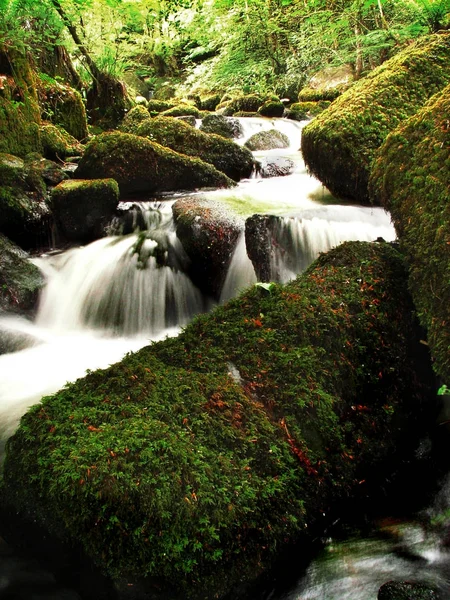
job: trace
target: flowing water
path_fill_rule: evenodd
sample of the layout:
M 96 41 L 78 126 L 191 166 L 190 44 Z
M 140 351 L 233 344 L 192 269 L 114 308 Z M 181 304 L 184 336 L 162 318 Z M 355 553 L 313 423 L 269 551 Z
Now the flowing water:
M 87 246 L 48 254 L 35 259 L 47 281 L 34 322 L 8 315 L 0 317 L 0 334 L 20 340 L 22 349 L 0 356 L 0 437 L 1 445 L 12 434 L 21 416 L 29 406 L 84 374 L 86 370 L 105 367 L 119 360 L 127 352 L 136 350 L 151 341 L 175 334 L 196 314 L 210 308 L 210 303 L 192 283 L 186 273 L 186 256 L 174 230 L 171 207 L 175 199 L 167 198 L 161 201 L 122 204 L 123 218 L 111 224 L 111 235 Z M 339 204 L 316 179 L 308 174 L 299 151 L 302 122 L 253 118 L 243 120 L 244 136 L 238 143 L 243 143 L 254 132 L 275 127 L 288 135 L 291 144 L 285 149 L 254 153 L 263 164 L 279 161 L 290 166 L 291 174 L 269 178 L 254 177 L 241 182 L 234 190 L 220 190 L 197 194 L 223 203 L 225 209 L 245 218 L 256 213 L 279 216 L 273 233 L 276 241 L 271 258 L 278 281 L 287 281 L 308 266 L 319 254 L 346 240 L 372 240 L 381 237 L 388 241 L 396 237 L 389 217 L 382 209 Z M 394 573 L 401 578 L 410 578 L 411 572 L 400 559 L 393 561 L 386 541 L 368 540 L 361 542 L 329 543 L 323 557 L 314 562 L 287 598 L 299 600 L 318 598 L 325 600 L 369 600 L 376 598 L 375 590 Z M 52 584 L 52 576 L 35 570 L 33 565 L 14 560 L 0 545 L 0 595 L 17 581 L 35 588 L 28 597 L 24 591 L 23 598 L 77 598 L 74 591 L 54 591 L 52 596 L 39 595 L 41 578 Z M 242 232 L 230 263 L 220 299 L 225 301 L 256 281 L 255 272 L 246 252 L 245 239 Z

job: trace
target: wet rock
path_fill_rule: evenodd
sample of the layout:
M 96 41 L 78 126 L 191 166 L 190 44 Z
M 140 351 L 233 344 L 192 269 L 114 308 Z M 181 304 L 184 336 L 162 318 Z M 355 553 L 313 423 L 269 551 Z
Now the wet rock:
M 44 279 L 38 268 L 29 261 L 28 254 L 9 240 L 4 236 L 0 234 L 0 311 L 18 314 L 31 314 L 35 310 L 39 293 L 44 284 Z
M 119 189 L 116 181 L 112 179 L 100 179 L 96 180 L 68 180 L 61 183 L 52 190 L 50 203 L 58 231 L 63 240 L 84 243 L 89 242 L 104 236 L 106 227 L 115 213 L 119 200 Z
M 178 199 L 173 208 L 177 234 L 191 262 L 190 276 L 194 283 L 206 294 L 218 299 L 230 259 L 243 225 L 241 221 L 229 215 L 221 205 L 195 198 Z
M 252 151 L 261 151 L 282 148 L 288 148 L 290 144 L 289 139 L 285 134 L 275 129 L 270 129 L 272 130 L 262 131 L 253 135 L 245 142 L 245 146 Z
M 443 599 L 439 593 L 431 587 L 425 584 L 406 582 L 396 582 L 392 581 L 384 584 L 379 590 L 377 598 L 379 600 L 438 600 Z
M 206 133 L 213 133 L 229 139 L 242 137 L 243 133 L 243 129 L 241 124 L 238 119 L 217 114 L 212 114 L 203 118 L 200 128 L 200 130 Z
M 260 166 L 258 171 L 262 178 L 266 178 L 286 176 L 292 174 L 295 168 L 295 164 L 290 158 L 281 156 L 267 156 L 259 159 Z

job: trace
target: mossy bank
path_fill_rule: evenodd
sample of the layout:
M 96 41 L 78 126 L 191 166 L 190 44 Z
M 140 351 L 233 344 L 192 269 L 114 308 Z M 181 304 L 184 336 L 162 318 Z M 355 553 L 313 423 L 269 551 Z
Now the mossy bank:
M 370 182 L 371 193 L 374 200 L 383 204 L 391 213 L 400 242 L 406 253 L 410 266 L 410 288 L 421 319 L 428 332 L 428 341 L 435 363 L 436 371 L 450 388 L 450 191 L 450 85 L 441 93 L 432 98 L 424 108 L 392 133 L 380 149 L 373 170 Z
M 335 100 L 330 106 L 303 129 L 301 147 L 305 162 L 308 168 L 335 196 L 369 204 L 368 179 L 374 154 L 389 133 L 404 120 L 422 108 L 429 98 L 450 83 L 450 33 L 443 33 L 427 37 L 406 49 L 376 69 Z
M 289 542 L 302 540 L 338 502 L 355 493 L 364 496 L 411 446 L 425 421 L 420 408 L 429 396 L 423 385 L 426 363 L 421 356 L 402 259 L 390 244 L 347 243 L 317 260 L 301 277 L 285 286 L 254 287 L 236 299 L 191 323 L 180 336 L 146 347 L 107 370 L 93 372 L 31 409 L 23 418 L 18 432 L 9 440 L 1 494 L 2 508 L 38 523 L 60 539 L 81 548 L 117 585 L 134 583 L 152 598 L 202 598 L 221 597 L 241 583 L 256 578 Z

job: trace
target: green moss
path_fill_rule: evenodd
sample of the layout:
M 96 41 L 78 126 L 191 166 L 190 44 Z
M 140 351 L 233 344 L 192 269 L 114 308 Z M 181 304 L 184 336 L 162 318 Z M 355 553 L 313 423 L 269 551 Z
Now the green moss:
M 221 95 L 219 94 L 213 94 L 208 96 L 201 98 L 200 107 L 201 110 L 206 111 L 210 111 L 214 112 L 216 109 L 221 100 Z
M 63 159 L 72 156 L 78 156 L 82 154 L 84 150 L 84 146 L 80 142 L 61 127 L 50 123 L 43 123 L 40 130 L 43 152 L 44 156 L 51 159 Z
M 156 115 L 173 107 L 174 103 L 162 100 L 150 99 L 148 102 L 147 107 L 148 111 L 151 116 L 156 116 Z
M 249 176 L 252 172 L 254 164 L 253 157 L 249 151 L 230 140 L 226 140 L 221 136 L 202 132 L 177 119 L 160 116 L 143 121 L 137 129 L 136 133 L 183 154 L 196 157 L 212 165 L 217 169 L 236 181 Z
M 405 119 L 419 110 L 432 95 L 443 89 L 450 82 L 450 72 L 448 68 L 450 57 L 450 33 L 430 36 L 409 47 L 376 69 L 335 100 L 328 109 L 319 115 L 303 129 L 301 148 L 307 167 L 335 196 L 363 203 L 369 203 L 367 186 L 370 169 L 374 154 L 389 133 Z
M 199 109 L 195 106 L 190 104 L 180 104 L 173 107 L 163 111 L 160 114 L 161 116 L 172 117 L 186 116 L 189 115 L 199 118 L 200 117 L 200 113 Z
M 142 349 L 106 370 L 92 373 L 31 409 L 8 444 L 1 501 L 25 512 L 68 542 L 81 544 L 84 550 L 107 575 L 131 581 L 145 577 L 158 582 L 159 589 L 174 589 L 183 598 L 211 598 L 211 588 L 218 597 L 259 574 L 286 544 L 300 537 L 335 504 L 360 487 L 362 478 L 378 486 L 374 465 L 386 458 L 393 464 L 400 423 L 405 436 L 399 446 L 405 451 L 416 420 L 422 419 L 417 403 L 423 398 L 417 364 L 410 358 L 414 343 L 411 303 L 405 292 L 405 274 L 399 254 L 387 244 L 348 243 L 319 259 L 303 276 L 285 286 L 274 285 L 268 290 L 256 286 L 237 299 L 193 321 L 180 336 Z
M 410 287 L 422 322 L 428 332 L 428 341 L 435 364 L 436 371 L 446 383 L 450 381 L 450 227 L 450 166 L 448 140 L 450 129 L 450 85 L 442 93 L 434 96 L 424 108 L 389 135 L 377 154 L 370 181 L 370 188 L 373 200 L 382 203 L 391 213 L 398 236 L 410 263 Z
M 87 140 L 88 136 L 88 130 L 86 110 L 80 93 L 66 84 L 59 82 L 44 74 L 40 74 L 38 81 L 38 91 L 42 114 L 43 119 L 61 127 L 77 140 L 80 141 Z
M 150 118 L 149 110 L 144 106 L 138 105 L 129 111 L 120 125 L 119 130 L 125 133 L 131 133 L 135 134 L 138 127 L 141 123 L 143 121 Z
M 278 98 L 277 100 L 268 100 L 263 104 L 259 107 L 257 112 L 262 116 L 269 117 L 282 117 L 285 109 L 284 105 L 283 105 Z
M 118 182 L 122 198 L 131 193 L 142 193 L 179 190 L 190 190 L 202 187 L 230 187 L 235 184 L 227 177 L 212 166 L 199 159 L 181 154 L 141 136 L 117 132 L 100 134 L 89 143 L 75 173 L 77 177 L 90 179 L 113 178 Z M 191 131 L 191 127 L 180 121 L 179 124 Z
M 322 112 L 331 105 L 331 101 L 321 100 L 319 101 L 313 101 L 293 103 L 289 108 L 289 111 L 310 117 L 316 116 Z
M 35 86 L 35 78 L 29 62 L 26 57 L 19 52 L 10 48 L 3 47 L 0 42 L 0 51 L 1 63 L 9 68 L 5 73 L 0 72 L 2 79 L 2 85 L 0 91 L 0 151 L 23 157 L 30 152 L 41 151 L 39 129 L 40 115 Z
M 336 99 L 341 93 L 337 88 L 329 89 L 321 89 L 303 88 L 298 95 L 298 100 L 300 103 L 305 102 L 332 101 Z

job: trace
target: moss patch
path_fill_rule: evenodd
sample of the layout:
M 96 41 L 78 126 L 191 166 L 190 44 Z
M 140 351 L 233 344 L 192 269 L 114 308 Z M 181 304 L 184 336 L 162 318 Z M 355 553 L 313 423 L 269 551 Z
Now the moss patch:
M 428 331 L 428 340 L 437 372 L 446 382 L 450 382 L 450 154 L 450 85 L 442 93 L 432 98 L 426 106 L 392 133 L 380 149 L 372 172 L 370 188 L 374 201 L 381 202 L 391 213 L 398 236 L 410 263 L 410 287 L 422 322 Z
M 149 193 L 178 190 L 189 190 L 205 187 L 231 187 L 235 184 L 222 173 L 200 159 L 183 155 L 143 137 L 118 132 L 100 134 L 89 143 L 76 171 L 76 177 L 89 179 L 112 178 L 118 182 L 122 197 L 132 193 Z M 178 121 L 176 122 L 191 131 L 190 126 Z
M 375 153 L 386 137 L 399 123 L 419 110 L 431 96 L 444 88 L 450 81 L 450 72 L 448 68 L 450 57 L 450 34 L 446 33 L 427 37 L 403 51 L 376 69 L 335 100 L 330 107 L 303 129 L 301 147 L 306 166 L 335 196 L 369 204 L 369 197 L 367 187 L 371 164 Z
M 64 159 L 71 156 L 80 156 L 84 151 L 84 147 L 80 142 L 61 127 L 48 122 L 41 125 L 40 130 L 42 149 L 44 156 L 50 159 Z
M 180 336 L 145 348 L 104 371 L 94 372 L 32 408 L 23 419 L 17 433 L 9 440 L 1 498 L 64 539 L 81 544 L 85 552 L 110 576 L 131 581 L 146 576 L 149 588 L 156 580 L 160 589 L 175 588 L 182 598 L 211 598 L 211 588 L 219 598 L 237 584 L 257 576 L 287 543 L 305 534 L 337 502 L 356 490 L 364 494 L 378 482 L 376 464 L 386 459 L 391 464 L 406 449 L 417 424 L 424 421 L 418 409 L 424 392 L 413 355 L 419 345 L 414 336 L 411 301 L 405 291 L 405 274 L 400 256 L 389 244 L 348 243 L 320 258 L 305 274 L 285 286 L 274 285 L 268 290 L 255 286 L 239 298 L 192 322 Z
M 225 139 L 221 136 L 213 134 L 208 134 L 193 128 L 181 120 L 162 116 L 143 121 L 136 130 L 138 134 L 180 153 L 196 157 L 212 165 L 217 169 L 236 181 L 249 176 L 253 172 L 254 160 L 251 152 L 230 140 Z

